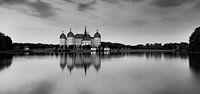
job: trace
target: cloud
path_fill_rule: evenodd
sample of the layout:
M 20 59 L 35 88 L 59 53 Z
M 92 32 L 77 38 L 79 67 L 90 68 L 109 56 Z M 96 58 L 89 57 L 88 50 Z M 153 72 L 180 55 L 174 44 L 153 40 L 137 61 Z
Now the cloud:
M 184 4 L 193 2 L 196 0 L 152 0 L 151 3 L 151 4 L 156 6 L 159 7 L 166 8 L 171 7 L 175 7 L 180 6 Z
M 194 4 L 193 8 L 199 10 L 200 8 L 200 1 L 198 1 Z
M 119 0 L 102 0 L 103 2 L 114 3 L 119 3 Z
M 113 3 L 126 2 L 141 2 L 146 0 L 101 0 L 104 2 Z
M 97 0 L 63 0 L 66 2 L 71 3 L 77 6 L 77 10 L 80 11 L 94 10 L 95 9 L 94 6 L 97 2 Z
M 126 1 L 137 2 L 141 2 L 146 0 L 124 0 Z
M 95 8 L 91 7 L 96 4 L 97 1 L 95 0 L 87 3 L 79 3 L 78 6 L 78 10 L 81 11 L 85 11 L 89 9 L 89 10 L 93 9 L 92 10 Z
M 43 18 L 47 18 L 55 16 L 55 10 L 51 5 L 51 4 L 44 2 L 40 0 L 28 0 L 30 1 L 26 0 L 0 0 L 0 6 L 3 6 L 7 8 L 16 10 L 30 15 L 39 17 Z M 19 8 L 20 6 L 20 10 Z
M 72 0 L 64 0 L 64 1 L 72 3 L 75 1 Z
M 165 22 L 182 23 L 184 21 L 191 21 L 197 17 L 198 19 L 197 15 L 199 15 L 200 4 L 200 0 L 151 0 L 148 4 L 153 7 L 150 7 L 145 9 L 149 11 L 144 11 L 149 15 L 157 16 L 157 17 L 161 19 L 158 21 Z
M 39 1 L 31 3 L 30 4 L 31 8 L 32 7 L 34 11 L 38 12 L 38 14 L 32 14 L 32 15 L 44 18 L 46 17 L 50 17 L 55 16 L 55 11 L 50 4 Z
M 11 4 L 9 5 L 14 4 L 18 4 L 23 3 L 23 4 L 28 2 L 25 0 L 0 0 L 0 4 L 2 5 L 3 4 Z

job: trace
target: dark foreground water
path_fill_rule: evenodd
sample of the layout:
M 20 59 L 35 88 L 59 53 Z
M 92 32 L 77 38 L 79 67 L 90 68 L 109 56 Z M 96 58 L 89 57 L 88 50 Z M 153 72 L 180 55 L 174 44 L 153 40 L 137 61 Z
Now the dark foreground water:
M 92 53 L 90 54 L 77 54 L 35 55 L 25 54 L 27 55 L 0 55 L 0 94 L 200 94 L 200 55 L 183 55 L 172 53 L 143 53 L 121 54 L 112 54 L 107 53 L 103 54 L 98 54 Z

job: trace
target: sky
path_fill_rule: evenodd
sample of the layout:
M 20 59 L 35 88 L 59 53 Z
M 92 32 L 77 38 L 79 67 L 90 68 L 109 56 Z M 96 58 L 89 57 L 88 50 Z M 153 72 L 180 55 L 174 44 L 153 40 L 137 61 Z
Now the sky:
M 87 31 L 93 36 L 97 29 L 100 33 L 102 37 L 102 41 L 109 42 L 114 42 L 132 45 L 150 43 L 158 43 L 181 42 L 188 42 L 189 37 L 196 27 L 200 27 L 200 0 L 0 0 L 0 32 L 4 33 L 12 38 L 13 42 L 32 43 L 36 43 L 59 44 L 59 37 L 63 29 L 66 35 L 71 27 L 73 33 L 83 33 L 85 25 L 87 27 Z

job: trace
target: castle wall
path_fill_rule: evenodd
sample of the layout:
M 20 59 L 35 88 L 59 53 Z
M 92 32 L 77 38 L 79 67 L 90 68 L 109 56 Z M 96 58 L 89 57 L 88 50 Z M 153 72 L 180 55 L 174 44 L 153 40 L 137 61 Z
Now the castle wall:
M 67 37 L 67 44 L 66 42 L 67 46 L 74 45 L 74 37 Z
M 94 38 L 94 43 L 95 47 L 99 47 L 101 44 L 101 38 Z
M 93 48 L 95 45 L 94 39 L 91 39 L 91 44 Z
M 75 45 L 77 46 L 81 46 L 82 42 L 82 39 L 80 38 L 76 38 L 75 41 Z
M 82 46 L 87 45 L 91 45 L 91 43 L 92 45 L 91 40 L 83 40 L 82 42 Z
M 63 39 L 60 39 L 60 45 L 62 46 L 66 45 L 66 41 L 63 37 Z

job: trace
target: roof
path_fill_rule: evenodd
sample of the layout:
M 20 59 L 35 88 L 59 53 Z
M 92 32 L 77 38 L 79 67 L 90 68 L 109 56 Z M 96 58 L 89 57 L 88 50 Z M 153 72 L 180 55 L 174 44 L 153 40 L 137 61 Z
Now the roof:
M 66 39 L 66 36 L 63 32 L 60 36 L 60 39 Z
M 70 31 L 67 35 L 67 37 L 74 37 L 74 34 Z
M 99 32 L 97 31 L 94 35 L 95 38 L 101 38 L 101 36 Z
M 91 38 L 92 37 L 88 34 L 85 34 L 83 38 L 83 40 L 90 40 Z
M 75 38 L 83 38 L 84 35 L 82 34 L 77 34 L 76 33 Z

